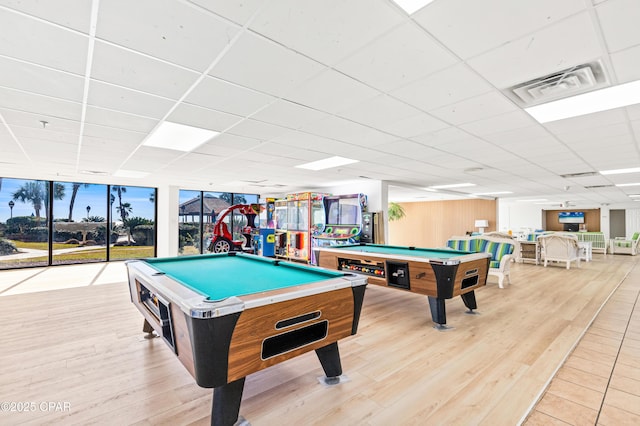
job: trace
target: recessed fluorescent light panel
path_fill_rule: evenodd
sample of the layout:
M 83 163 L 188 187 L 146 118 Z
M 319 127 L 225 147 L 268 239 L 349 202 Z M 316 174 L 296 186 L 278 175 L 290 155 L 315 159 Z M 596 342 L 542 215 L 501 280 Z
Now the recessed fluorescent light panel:
M 166 121 L 158 126 L 155 131 L 150 134 L 143 144 L 144 146 L 168 149 L 186 152 L 191 151 L 206 142 L 210 139 L 219 134 L 219 132 Z
M 470 194 L 475 196 L 492 195 L 497 195 L 512 194 L 512 192 L 510 191 L 496 191 L 492 192 L 488 192 L 476 193 Z
M 640 183 L 626 183 L 622 184 L 617 184 L 614 186 L 619 187 L 623 187 L 636 186 L 640 186 Z
M 435 0 L 393 0 L 396 4 L 404 10 L 410 15 L 422 8 Z
M 436 185 L 428 187 L 427 189 L 445 189 L 458 188 L 475 186 L 475 184 L 469 183 L 460 183 L 456 184 Z
M 130 170 L 125 170 L 121 169 L 116 171 L 113 175 L 115 177 L 136 178 L 143 178 L 149 175 L 151 173 L 146 172 Z
M 544 123 L 613 109 L 640 103 L 640 79 L 632 82 L 619 85 L 559 100 L 536 106 L 524 109 L 524 110 L 540 123 Z
M 640 172 L 640 168 L 628 168 L 626 169 L 620 169 L 610 170 L 600 171 L 599 173 L 603 175 L 625 174 L 630 173 L 638 173 Z
M 519 202 L 544 202 L 549 201 L 546 199 L 522 199 L 518 200 L 515 201 Z
M 300 168 L 317 171 L 349 164 L 355 163 L 359 161 L 343 157 L 336 156 L 328 158 L 295 166 L 296 168 Z

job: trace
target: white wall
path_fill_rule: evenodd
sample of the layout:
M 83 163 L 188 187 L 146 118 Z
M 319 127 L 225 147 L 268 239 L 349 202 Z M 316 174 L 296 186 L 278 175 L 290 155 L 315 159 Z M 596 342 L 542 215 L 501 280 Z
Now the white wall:
M 502 200 L 498 200 L 498 223 L 497 230 L 504 232 L 511 230 L 514 234 L 518 233 L 525 229 L 532 229 L 530 230 L 542 229 L 542 219 L 543 207 L 527 203 L 509 202 Z
M 169 257 L 178 255 L 179 237 L 179 217 L 178 213 L 179 199 L 179 187 L 165 185 L 163 186 L 158 186 L 157 199 L 156 199 L 158 215 L 157 222 L 157 253 L 158 257 Z
M 640 232 L 640 209 L 626 209 L 625 214 L 625 226 L 626 238 L 630 239 L 635 232 Z
M 511 229 L 514 234 L 520 232 L 522 228 L 538 229 L 543 229 L 542 220 L 544 209 L 540 206 L 522 202 L 510 202 L 502 200 L 498 200 L 498 230 L 506 232 Z M 609 239 L 610 229 L 609 207 L 600 207 L 600 231 L 604 233 L 605 239 Z M 640 231 L 640 209 L 638 209 L 637 218 L 634 226 L 632 226 L 627 218 L 627 229 L 638 228 Z M 633 209 L 626 209 L 627 217 Z M 631 231 L 632 234 L 636 231 Z

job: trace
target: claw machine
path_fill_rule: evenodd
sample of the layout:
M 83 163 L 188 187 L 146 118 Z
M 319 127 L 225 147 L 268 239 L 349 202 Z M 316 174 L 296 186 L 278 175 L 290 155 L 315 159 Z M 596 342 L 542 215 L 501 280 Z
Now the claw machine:
M 290 260 L 305 262 L 310 262 L 312 254 L 311 245 L 312 241 L 311 237 L 313 232 L 320 228 L 324 228 L 325 220 L 325 216 L 323 199 L 327 194 L 306 192 L 287 195 L 287 237 L 288 249 L 287 253 Z
M 288 219 L 287 210 L 287 199 L 280 199 L 274 201 L 274 230 L 275 228 L 274 237 L 274 256 L 277 258 L 288 258 L 287 234 L 287 223 Z

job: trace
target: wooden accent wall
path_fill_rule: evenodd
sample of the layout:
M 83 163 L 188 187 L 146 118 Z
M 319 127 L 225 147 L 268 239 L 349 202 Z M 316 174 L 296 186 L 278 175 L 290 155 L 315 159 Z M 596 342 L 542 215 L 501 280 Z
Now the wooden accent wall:
M 600 220 L 601 214 L 600 209 L 579 209 L 574 209 L 544 210 L 546 222 L 545 230 L 554 231 L 564 231 L 564 225 L 559 222 L 558 216 L 559 212 L 585 212 L 585 224 L 588 232 L 597 232 L 601 231 L 601 225 Z
M 389 245 L 405 245 L 431 248 L 442 247 L 450 237 L 463 235 L 467 232 L 475 232 L 479 230 L 473 226 L 476 219 L 485 219 L 489 221 L 489 226 L 484 232 L 496 231 L 497 205 L 496 200 L 451 200 L 447 201 L 432 201 L 399 203 L 407 214 L 403 219 L 389 222 Z

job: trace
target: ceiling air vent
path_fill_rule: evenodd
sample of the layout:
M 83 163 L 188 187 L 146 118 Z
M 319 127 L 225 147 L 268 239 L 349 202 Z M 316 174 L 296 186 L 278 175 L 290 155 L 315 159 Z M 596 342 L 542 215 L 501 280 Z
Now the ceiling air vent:
M 527 107 L 591 91 L 608 85 L 608 80 L 604 72 L 604 68 L 599 60 L 591 63 L 579 65 L 522 83 L 512 87 L 505 92 L 521 106 Z
M 574 173 L 566 174 L 559 175 L 563 178 L 570 178 L 587 177 L 599 175 L 599 173 L 597 172 L 582 172 L 578 173 Z
M 585 189 L 596 189 L 605 188 L 614 187 L 614 185 L 608 184 L 604 185 L 598 185 L 584 186 Z

